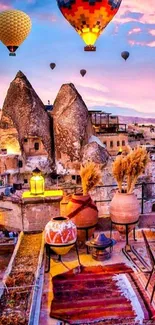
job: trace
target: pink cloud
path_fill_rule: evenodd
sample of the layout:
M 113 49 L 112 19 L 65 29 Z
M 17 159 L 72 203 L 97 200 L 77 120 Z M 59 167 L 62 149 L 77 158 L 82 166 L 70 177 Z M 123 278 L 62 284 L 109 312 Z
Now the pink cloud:
M 115 21 L 119 23 L 121 23 L 137 21 L 143 24 L 147 23 L 148 24 L 155 24 L 155 5 L 154 0 L 140 1 L 142 0 L 127 0 L 122 2 L 121 6 L 115 18 Z M 141 16 L 137 18 L 134 17 L 134 18 L 130 15 L 128 15 L 132 13 L 137 13 L 141 14 Z
M 110 92 L 109 91 L 109 89 L 107 87 L 100 83 L 96 81 L 95 83 L 93 80 L 93 84 L 90 80 L 86 80 L 86 78 L 84 84 L 83 81 L 81 78 L 78 78 L 76 81 L 77 85 L 82 87 L 85 88 L 92 90 L 100 91 L 104 93 Z
M 137 45 L 140 46 L 155 47 L 155 41 L 148 42 L 146 41 L 140 41 L 130 40 L 128 41 L 131 46 Z
M 151 34 L 153 36 L 155 36 L 155 29 L 152 29 L 148 31 L 150 35 Z
M 128 35 L 140 33 L 142 31 L 141 28 L 135 28 L 131 30 L 128 32 Z
M 0 3 L 0 11 L 6 10 L 11 8 L 12 7 L 8 4 Z
M 94 78 L 93 83 L 99 85 L 98 89 L 94 89 L 93 85 L 92 83 L 92 88 L 86 88 L 85 83 L 91 84 L 91 76 L 87 75 L 87 81 L 83 80 L 79 83 L 77 78 L 75 84 L 79 91 L 87 105 L 87 106 L 91 107 L 96 106 L 104 106 L 108 107 L 112 106 L 117 107 L 122 107 L 127 109 L 131 109 L 131 108 L 140 112 L 145 112 L 154 113 L 155 94 L 154 91 L 154 71 L 147 69 L 145 71 L 144 67 L 143 69 L 128 69 L 128 74 L 125 68 L 120 70 L 119 79 L 117 74 L 114 74 L 112 79 L 111 75 L 101 76 Z M 107 92 L 102 91 L 102 85 L 107 88 Z M 83 86 L 81 85 L 83 81 Z

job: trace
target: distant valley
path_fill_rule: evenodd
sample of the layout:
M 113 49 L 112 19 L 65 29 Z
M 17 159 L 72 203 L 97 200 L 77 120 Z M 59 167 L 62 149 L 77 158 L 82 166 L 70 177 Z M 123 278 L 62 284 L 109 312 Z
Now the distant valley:
M 136 123 L 141 124 L 155 124 L 155 118 L 147 118 L 137 117 L 133 116 L 135 117 L 129 116 L 119 116 L 119 123 L 130 124 Z

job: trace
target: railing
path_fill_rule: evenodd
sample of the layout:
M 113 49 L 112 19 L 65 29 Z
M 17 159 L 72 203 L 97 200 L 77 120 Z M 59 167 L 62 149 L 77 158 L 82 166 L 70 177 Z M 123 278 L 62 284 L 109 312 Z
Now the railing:
M 155 186 L 155 183 L 151 182 L 147 183 L 148 182 L 144 182 L 140 183 L 137 183 L 134 188 L 141 187 L 141 197 L 138 198 L 138 200 L 141 200 L 141 214 L 144 214 L 144 205 L 145 201 L 149 200 L 150 199 L 154 199 L 155 201 L 155 193 L 154 196 L 148 197 L 150 196 L 146 194 L 146 190 L 147 186 Z M 71 187 L 72 186 L 68 187 L 63 187 L 63 190 L 71 190 L 72 192 L 72 194 L 81 193 L 82 193 L 82 187 L 80 186 L 75 186 Z M 94 187 L 97 189 L 100 188 L 117 188 L 117 185 L 115 184 L 111 184 L 113 185 L 102 185 Z M 111 202 L 111 199 L 105 199 L 101 200 L 94 200 L 95 203 L 106 202 Z M 62 204 L 67 204 L 67 202 L 62 202 Z
M 113 132 L 115 129 L 115 132 L 125 132 L 125 133 L 127 132 L 126 128 L 126 124 L 117 123 L 119 124 L 114 123 L 104 124 L 105 123 L 101 124 L 93 123 L 93 126 L 97 127 L 99 129 L 95 131 L 98 133 L 102 133 L 111 132 L 109 131 Z M 123 129 L 120 128 L 123 127 Z

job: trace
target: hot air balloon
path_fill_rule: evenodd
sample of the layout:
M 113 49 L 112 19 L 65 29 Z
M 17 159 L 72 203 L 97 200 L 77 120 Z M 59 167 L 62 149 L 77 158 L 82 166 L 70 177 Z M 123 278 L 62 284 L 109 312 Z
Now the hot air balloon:
M 130 55 L 131 54 L 127 51 L 123 51 L 121 54 L 122 58 L 126 61 Z
M 81 69 L 83 70 L 80 70 L 80 75 L 81 73 L 82 77 L 84 77 L 87 71 L 85 69 Z
M 58 6 L 61 12 L 66 19 L 74 28 L 82 38 L 87 46 L 83 49 L 86 51 L 94 51 L 97 49 L 94 45 L 96 41 L 102 32 L 108 24 L 113 18 L 117 12 L 120 6 L 122 0 L 64 0 L 57 0 Z
M 0 13 L 0 39 L 5 46 L 7 47 L 10 52 L 9 56 L 16 56 L 15 52 L 27 37 L 30 32 L 31 28 L 31 21 L 29 16 L 25 13 L 19 10 L 15 10 L 14 9 L 10 10 L 7 10 Z
M 53 70 L 56 66 L 56 64 L 54 63 L 50 63 L 50 68 Z

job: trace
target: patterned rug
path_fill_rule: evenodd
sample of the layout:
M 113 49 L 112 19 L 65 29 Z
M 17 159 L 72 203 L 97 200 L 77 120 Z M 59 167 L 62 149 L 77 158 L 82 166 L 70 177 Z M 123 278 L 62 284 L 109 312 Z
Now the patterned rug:
M 81 273 L 77 273 L 73 270 L 56 276 L 52 279 L 53 283 L 54 298 L 51 305 L 50 317 L 64 321 L 70 324 L 93 324 L 98 323 L 98 325 L 124 324 L 125 325 L 150 324 L 155 324 L 155 312 L 150 304 L 146 294 L 132 269 L 123 264 L 115 264 L 115 265 L 84 267 Z

